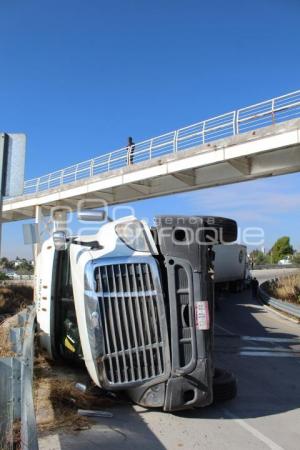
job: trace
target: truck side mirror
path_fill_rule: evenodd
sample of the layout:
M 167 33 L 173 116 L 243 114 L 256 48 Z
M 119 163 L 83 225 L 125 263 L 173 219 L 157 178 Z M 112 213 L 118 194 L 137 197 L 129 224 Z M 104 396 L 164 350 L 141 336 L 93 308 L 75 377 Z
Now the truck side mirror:
M 67 240 L 66 233 L 63 231 L 55 231 L 53 234 L 53 239 L 55 250 L 60 251 L 66 250 L 67 248 Z
M 88 221 L 94 221 L 101 222 L 107 219 L 107 215 L 105 211 L 103 210 L 84 210 L 86 211 L 82 211 L 78 212 L 77 216 L 79 220 Z

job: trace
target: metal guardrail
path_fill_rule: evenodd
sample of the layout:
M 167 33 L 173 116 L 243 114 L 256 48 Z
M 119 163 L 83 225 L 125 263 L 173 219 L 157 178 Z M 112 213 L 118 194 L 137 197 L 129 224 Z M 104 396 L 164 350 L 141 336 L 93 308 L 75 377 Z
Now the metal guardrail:
M 20 425 L 20 446 L 21 450 L 38 450 L 38 445 L 36 425 L 33 398 L 32 382 L 33 378 L 33 353 L 34 327 L 36 312 L 34 307 L 30 307 L 25 311 L 23 311 L 17 315 L 18 319 L 18 326 L 10 329 L 10 335 L 11 347 L 16 356 L 5 358 L 0 358 L 0 410 L 3 414 L 0 414 L 1 449 L 5 450 L 14 448 L 13 437 L 13 429 L 19 421 Z
M 29 286 L 33 287 L 34 283 L 34 279 L 25 279 L 19 280 L 14 279 L 11 279 L 7 280 L 0 280 L 0 286 Z
M 295 269 L 300 269 L 300 265 L 298 264 L 292 263 L 294 264 L 282 265 L 274 264 L 270 264 L 254 265 L 253 269 L 250 270 L 257 270 L 274 269 L 278 270 Z
M 8 277 L 8 281 L 21 281 L 34 280 L 34 275 L 16 274 L 14 278 L 14 276 L 7 275 L 7 273 L 5 273 Z
M 103 173 L 122 168 L 132 164 L 136 164 L 169 154 L 192 148 L 196 146 L 208 143 L 268 126 L 295 118 L 300 117 L 300 90 L 259 103 L 215 117 L 135 144 L 131 147 L 125 147 L 86 161 L 68 167 L 25 182 L 24 187 L 24 194 L 29 194 L 44 191 L 58 186 L 65 185 Z
M 259 288 L 259 293 L 260 297 L 263 301 L 265 303 L 281 311 L 291 315 L 300 319 L 300 306 L 271 297 L 266 291 L 265 289 L 266 285 L 269 281 L 265 281 L 267 282 L 262 283 Z
M 34 348 L 34 332 L 36 312 L 34 307 L 32 307 L 29 313 L 25 318 L 24 325 L 24 334 L 22 355 L 21 376 L 21 450 L 38 450 L 38 443 L 33 396 L 33 370 Z
M 20 367 L 19 363 L 15 358 L 9 357 L 2 357 L 0 360 L 0 448 L 4 450 L 13 450 L 13 438 L 14 430 L 13 432 L 15 417 L 15 408 L 18 401 L 18 397 L 14 391 L 14 380 L 17 380 L 20 376 Z

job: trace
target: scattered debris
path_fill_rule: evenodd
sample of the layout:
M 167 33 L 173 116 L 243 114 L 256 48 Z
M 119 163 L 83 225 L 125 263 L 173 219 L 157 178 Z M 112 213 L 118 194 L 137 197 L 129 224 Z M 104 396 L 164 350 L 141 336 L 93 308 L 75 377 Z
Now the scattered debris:
M 65 361 L 49 361 L 43 353 L 39 353 L 35 359 L 34 380 L 34 397 L 38 430 L 40 434 L 60 430 L 69 431 L 87 430 L 93 422 L 91 421 L 98 416 L 92 415 L 79 415 L 78 410 L 94 410 L 101 413 L 103 408 L 111 408 L 122 401 L 117 397 L 109 397 L 106 392 L 94 385 L 90 379 L 84 366 Z M 112 417 L 112 413 L 106 412 L 104 413 L 110 416 L 101 416 L 104 417 Z M 78 389 L 78 385 L 84 386 Z
M 87 386 L 81 383 L 76 383 L 75 386 L 75 388 L 81 391 L 82 392 L 86 392 L 87 387 L 85 387 Z
M 96 410 L 86 410 L 78 409 L 78 414 L 81 416 L 94 417 L 98 417 L 109 418 L 113 417 L 113 414 L 109 412 Z

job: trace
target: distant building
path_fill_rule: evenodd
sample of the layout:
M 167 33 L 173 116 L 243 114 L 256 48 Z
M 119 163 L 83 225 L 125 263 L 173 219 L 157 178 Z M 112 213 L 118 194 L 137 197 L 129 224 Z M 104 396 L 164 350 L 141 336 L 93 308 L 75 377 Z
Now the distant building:
M 278 265 L 291 265 L 292 263 L 292 255 L 288 255 L 284 257 L 278 261 Z
M 16 280 L 21 278 L 20 275 L 13 271 L 9 270 L 6 272 L 6 276 L 10 278 L 10 279 L 14 279 Z
M 23 265 L 23 261 L 18 259 L 14 261 L 13 262 L 15 268 L 16 268 L 20 266 L 22 263 Z

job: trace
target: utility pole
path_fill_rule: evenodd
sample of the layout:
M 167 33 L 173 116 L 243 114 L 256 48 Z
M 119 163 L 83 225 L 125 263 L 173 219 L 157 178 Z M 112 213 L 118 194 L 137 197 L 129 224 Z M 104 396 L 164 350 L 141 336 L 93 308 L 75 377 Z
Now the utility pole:
M 2 234 L 3 212 L 2 214 L 3 198 L 5 196 L 17 196 L 23 194 L 24 186 L 25 151 L 26 145 L 26 136 L 23 134 L 0 133 L 0 256 L 1 254 Z
M 8 139 L 6 134 L 1 134 L 0 139 L 0 257 L 1 255 L 2 233 L 2 207 L 4 188 L 5 182 L 4 169 L 6 165 L 6 157 L 7 153 Z

